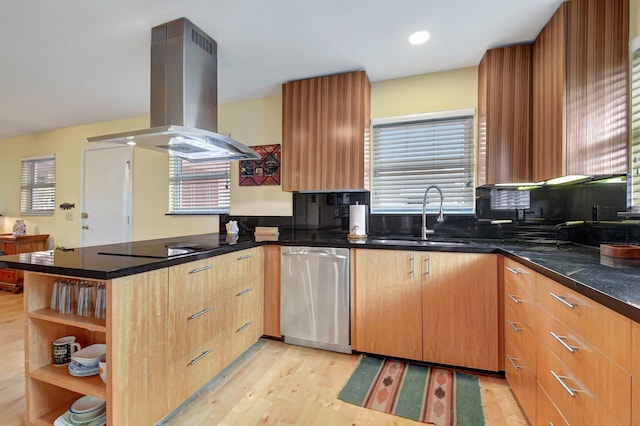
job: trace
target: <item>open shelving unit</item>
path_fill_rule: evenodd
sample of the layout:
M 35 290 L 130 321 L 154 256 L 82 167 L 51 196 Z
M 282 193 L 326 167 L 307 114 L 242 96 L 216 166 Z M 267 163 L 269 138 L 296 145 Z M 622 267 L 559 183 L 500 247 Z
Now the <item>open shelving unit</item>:
M 25 325 L 26 405 L 27 424 L 36 425 L 52 425 L 57 418 L 66 411 L 71 403 L 81 396 L 88 395 L 108 401 L 107 387 L 98 375 L 81 377 L 71 375 L 67 366 L 57 366 L 53 364 L 53 341 L 61 337 L 71 335 L 84 347 L 96 343 L 106 343 L 106 320 L 92 317 L 83 317 L 71 314 L 62 314 L 49 308 L 54 281 L 60 279 L 59 276 L 37 273 L 27 272 L 28 284 L 25 288 L 25 305 L 27 312 L 27 320 Z

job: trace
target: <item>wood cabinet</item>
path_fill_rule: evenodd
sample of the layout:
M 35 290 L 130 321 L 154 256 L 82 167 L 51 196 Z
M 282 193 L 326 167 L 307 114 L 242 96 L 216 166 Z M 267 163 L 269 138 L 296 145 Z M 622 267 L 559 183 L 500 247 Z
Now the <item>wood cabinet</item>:
M 422 291 L 420 265 L 422 256 L 419 252 L 392 250 L 376 250 L 356 249 L 351 252 L 352 264 L 354 269 L 355 313 L 355 337 L 352 333 L 352 347 L 359 351 L 410 359 L 422 359 Z
M 511 315 L 521 320 L 512 328 L 506 326 L 507 357 L 512 343 L 517 341 L 516 333 L 529 342 L 521 345 L 520 359 L 510 364 L 516 369 L 531 370 L 535 380 L 517 378 L 507 365 L 507 378 L 526 415 L 533 424 L 634 424 L 632 418 L 632 330 L 631 321 L 584 296 L 507 258 L 505 262 L 505 316 L 508 322 Z M 534 368 L 528 359 L 526 353 L 531 353 L 534 360 Z M 532 294 L 535 298 L 535 307 L 531 306 Z M 510 332 L 517 329 L 517 333 Z
M 562 4 L 534 42 L 533 51 L 533 181 L 539 181 L 564 175 L 579 174 L 627 174 L 628 131 L 627 103 L 628 85 L 628 40 L 629 2 L 625 0 L 574 0 Z
M 423 328 L 423 361 L 453 365 L 492 371 L 498 371 L 498 314 L 497 255 L 489 254 L 465 253 L 421 252 Z
M 262 247 L 257 247 L 171 267 L 169 271 L 169 309 L 168 320 L 169 326 L 168 345 L 170 349 L 168 359 L 169 381 L 172 385 L 169 391 L 169 401 L 171 411 L 197 391 L 258 340 L 263 335 L 263 266 Z
M 47 246 L 48 234 L 35 235 L 15 236 L 11 234 L 0 234 L 0 251 L 4 251 L 6 255 L 46 250 Z M 0 289 L 11 291 L 15 294 L 21 291 L 23 287 L 23 272 L 18 270 L 3 268 L 0 271 Z
M 203 386 L 223 368 L 225 336 L 223 324 L 227 309 L 225 287 L 218 280 L 220 265 L 219 256 L 211 258 L 179 265 L 169 268 L 169 290 L 168 335 L 170 351 L 167 365 L 172 384 L 169 394 L 171 407 L 176 407 Z
M 536 338 L 534 332 L 536 323 L 537 313 L 535 286 L 535 272 L 509 259 L 504 259 L 504 275 L 505 334 L 505 374 L 514 394 L 520 403 L 522 409 L 532 424 L 536 424 L 537 402 L 536 387 Z
M 529 182 L 531 178 L 532 106 L 532 47 L 529 43 L 487 50 L 478 67 L 478 114 L 477 185 L 519 182 Z
M 488 254 L 423 252 L 387 250 L 354 249 L 352 253 L 354 305 L 352 314 L 353 322 L 352 345 L 356 350 L 391 356 L 494 371 L 498 370 L 498 323 L 497 256 Z
M 66 411 L 72 401 L 84 395 L 90 395 L 107 401 L 107 422 L 114 425 L 155 423 L 167 414 L 166 358 L 167 269 L 154 271 L 106 281 L 107 297 L 106 320 L 67 314 L 63 315 L 49 309 L 54 282 L 63 279 L 84 280 L 80 278 L 58 276 L 25 271 L 26 335 L 25 339 L 26 423 L 30 425 L 51 425 L 57 417 Z M 67 368 L 53 366 L 52 342 L 60 337 L 72 334 L 83 347 L 95 343 L 107 343 L 108 384 L 104 384 L 98 376 L 76 377 L 70 375 Z
M 364 71 L 353 72 L 295 81 L 283 84 L 282 91 L 283 98 L 282 183 L 284 191 L 367 189 L 368 184 L 365 178 L 368 168 L 366 163 L 370 129 L 370 83 Z
M 280 246 L 274 245 L 267 245 L 263 247 L 264 253 L 264 335 L 274 337 L 281 338 L 280 319 L 280 298 L 281 294 L 280 289 L 281 281 L 280 283 L 281 274 L 280 270 L 281 266 L 281 250 Z
M 106 287 L 106 320 L 67 314 L 63 315 L 49 309 L 54 283 L 59 280 L 86 280 L 81 278 L 31 272 L 25 272 L 26 335 L 25 340 L 26 382 L 26 423 L 30 425 L 52 425 L 56 418 L 67 410 L 71 402 L 85 394 L 106 400 L 108 425 L 154 424 L 165 417 L 257 341 L 263 333 L 263 261 L 262 246 L 205 259 L 106 281 L 98 281 Z M 73 335 L 83 347 L 95 343 L 107 343 L 107 385 L 98 376 L 76 377 L 70 375 L 67 368 L 53 366 L 52 344 L 58 337 Z

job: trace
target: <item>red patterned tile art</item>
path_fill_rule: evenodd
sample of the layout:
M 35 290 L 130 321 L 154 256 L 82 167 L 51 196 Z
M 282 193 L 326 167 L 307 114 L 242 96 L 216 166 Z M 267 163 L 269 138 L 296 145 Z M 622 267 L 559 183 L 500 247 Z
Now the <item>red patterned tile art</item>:
M 257 152 L 261 156 L 261 160 L 244 160 L 239 162 L 239 186 L 280 185 L 281 144 L 275 144 L 273 145 L 252 146 L 251 148 Z

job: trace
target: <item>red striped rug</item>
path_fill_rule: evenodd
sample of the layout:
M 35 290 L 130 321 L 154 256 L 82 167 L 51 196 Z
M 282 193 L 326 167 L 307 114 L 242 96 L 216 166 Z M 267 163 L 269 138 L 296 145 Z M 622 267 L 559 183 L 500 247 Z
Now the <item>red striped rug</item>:
M 414 364 L 396 360 L 364 356 L 361 360 L 347 383 L 338 396 L 341 400 L 365 407 L 440 426 L 470 425 L 475 426 L 484 425 L 484 417 L 478 380 L 476 376 L 446 369 Z

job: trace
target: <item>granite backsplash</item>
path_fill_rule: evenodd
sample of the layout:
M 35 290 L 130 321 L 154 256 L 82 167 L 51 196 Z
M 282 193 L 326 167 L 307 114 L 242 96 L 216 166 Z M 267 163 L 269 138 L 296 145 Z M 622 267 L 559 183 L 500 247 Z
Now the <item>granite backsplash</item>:
M 433 214 L 427 215 L 427 226 L 436 232 L 431 238 L 468 238 L 518 240 L 530 240 L 542 242 L 571 241 L 596 246 L 602 243 L 640 243 L 640 224 L 636 221 L 625 221 L 617 217 L 617 212 L 626 210 L 626 183 L 602 184 L 586 183 L 582 184 L 534 189 L 530 191 L 530 204 L 527 209 L 491 209 L 491 188 L 478 188 L 476 194 L 476 215 L 445 215 L 445 222 L 437 223 Z M 220 232 L 225 233 L 224 224 L 231 220 L 237 220 L 241 234 L 252 233 L 256 226 L 277 226 L 281 232 L 300 230 L 322 233 L 348 234 L 349 214 L 349 204 L 370 204 L 369 192 L 336 192 L 332 193 L 293 193 L 294 216 L 220 216 Z M 409 236 L 416 237 L 420 235 L 421 215 L 370 214 L 368 218 L 368 236 Z M 491 224 L 492 220 L 512 220 L 511 224 Z M 567 221 L 585 221 L 577 225 L 565 226 Z

